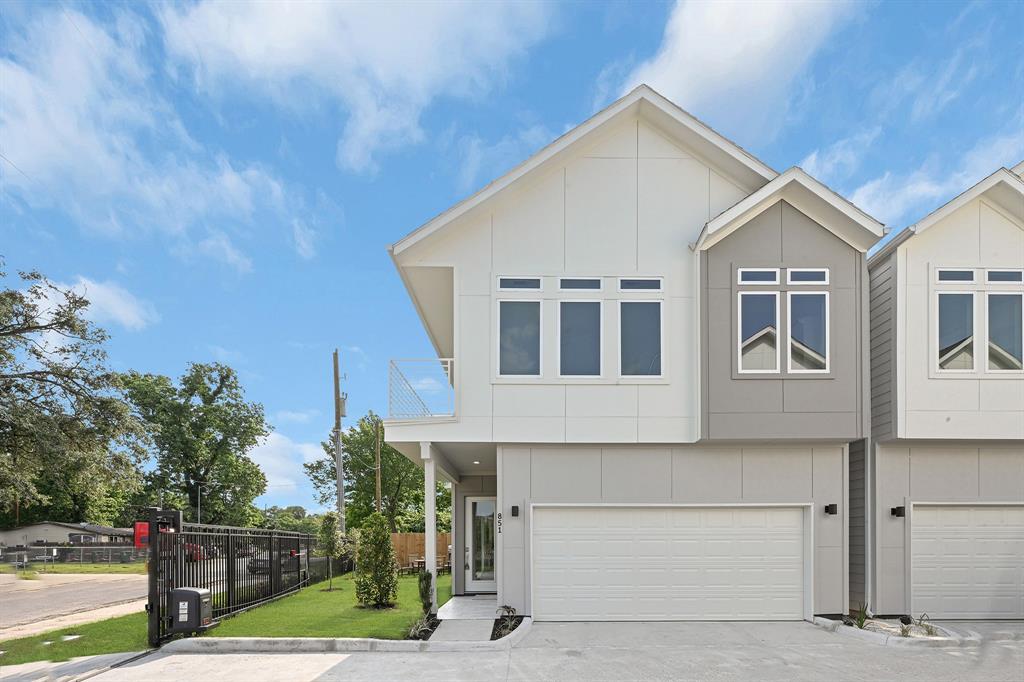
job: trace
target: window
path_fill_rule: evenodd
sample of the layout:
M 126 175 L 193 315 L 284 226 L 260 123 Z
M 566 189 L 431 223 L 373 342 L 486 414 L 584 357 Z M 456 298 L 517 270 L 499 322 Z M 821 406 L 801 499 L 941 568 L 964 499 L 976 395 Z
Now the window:
M 601 376 L 601 301 L 559 301 L 559 376 Z
M 949 293 L 943 292 L 938 294 L 938 365 L 940 370 L 961 371 L 969 371 L 974 369 L 973 321 L 974 299 L 973 293 Z
M 739 372 L 779 372 L 778 310 L 778 292 L 760 293 L 741 292 L 738 296 L 739 320 Z
M 625 279 L 619 280 L 619 291 L 661 291 L 661 278 L 639 278 Z
M 625 376 L 660 376 L 662 372 L 661 341 L 661 301 L 621 301 L 620 306 L 620 375 Z
M 560 290 L 591 290 L 598 291 L 602 289 L 602 283 L 600 278 L 562 278 L 560 281 Z
M 1022 344 L 1022 333 L 1024 333 L 1024 307 L 1024 294 L 1016 293 L 987 293 L 987 325 L 988 335 L 987 359 L 989 371 L 1020 371 L 1024 366 L 1024 344 Z
M 541 290 L 541 282 L 540 278 L 523 278 L 501 277 L 498 284 L 499 289 L 508 290 Z
M 807 269 L 803 268 L 797 269 L 791 268 L 787 270 L 787 282 L 790 284 L 828 284 L 829 278 L 829 273 L 828 269 Z
M 541 306 L 540 301 L 499 301 L 499 376 L 540 376 L 540 319 Z
M 937 274 L 938 282 L 974 282 L 974 274 L 973 270 L 967 269 L 961 270 L 943 269 L 939 269 Z
M 987 281 L 990 283 L 1021 283 L 1024 279 L 1024 271 L 1018 270 L 991 270 L 987 272 Z
M 790 292 L 788 302 L 788 371 L 796 373 L 819 372 L 827 372 L 829 368 L 828 309 L 828 294 L 824 292 L 805 293 Z
M 742 268 L 738 270 L 738 284 L 779 284 L 779 270 L 772 268 Z

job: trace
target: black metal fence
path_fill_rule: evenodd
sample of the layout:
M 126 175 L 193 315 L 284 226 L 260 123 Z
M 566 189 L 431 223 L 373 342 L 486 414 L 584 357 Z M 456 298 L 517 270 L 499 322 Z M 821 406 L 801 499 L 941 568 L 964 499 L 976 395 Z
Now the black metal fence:
M 234 613 L 251 608 L 297 590 L 315 580 L 311 576 L 310 553 L 313 547 L 312 535 L 296 532 L 183 523 L 179 511 L 150 509 L 149 540 L 151 551 L 149 570 L 149 642 L 155 646 L 170 638 L 171 615 L 169 607 L 171 589 L 182 587 L 206 588 L 210 590 L 214 621 Z

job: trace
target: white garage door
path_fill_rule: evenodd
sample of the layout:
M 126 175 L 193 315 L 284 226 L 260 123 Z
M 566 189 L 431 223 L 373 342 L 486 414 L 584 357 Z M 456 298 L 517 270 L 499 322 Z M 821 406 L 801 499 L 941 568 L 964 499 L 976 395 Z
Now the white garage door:
M 802 508 L 538 507 L 533 510 L 533 616 L 539 620 L 797 620 L 803 617 L 804 530 Z
M 924 612 L 932 618 L 1024 618 L 1024 506 L 915 506 L 912 513 L 912 609 L 914 616 Z

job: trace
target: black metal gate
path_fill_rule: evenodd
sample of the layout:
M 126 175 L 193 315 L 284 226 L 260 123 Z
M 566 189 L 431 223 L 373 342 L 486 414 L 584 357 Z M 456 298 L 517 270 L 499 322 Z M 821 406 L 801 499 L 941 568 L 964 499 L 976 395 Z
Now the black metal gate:
M 299 589 L 310 582 L 309 559 L 313 538 L 308 534 L 286 531 L 182 523 L 180 511 L 150 509 L 149 528 L 150 558 L 149 563 L 148 631 L 150 644 L 156 646 L 170 638 L 169 596 L 172 589 L 180 587 L 206 588 L 210 590 L 214 621 L 234 613 L 254 607 Z

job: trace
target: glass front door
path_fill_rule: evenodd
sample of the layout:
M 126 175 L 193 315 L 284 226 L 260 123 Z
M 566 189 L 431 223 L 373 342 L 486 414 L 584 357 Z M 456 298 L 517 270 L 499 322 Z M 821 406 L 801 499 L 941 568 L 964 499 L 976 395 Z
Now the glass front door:
M 466 561 L 465 565 L 466 575 L 466 590 L 472 592 L 496 592 L 495 569 L 495 526 L 496 500 L 492 497 L 466 497 Z

